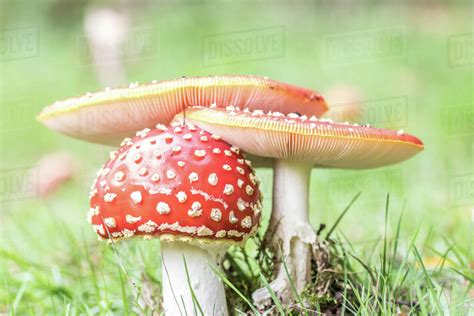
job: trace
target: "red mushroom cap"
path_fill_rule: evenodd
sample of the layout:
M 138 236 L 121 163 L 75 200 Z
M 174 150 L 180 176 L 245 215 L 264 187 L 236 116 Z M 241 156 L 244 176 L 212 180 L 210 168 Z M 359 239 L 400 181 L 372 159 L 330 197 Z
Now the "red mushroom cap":
M 92 187 L 88 217 L 96 232 L 102 238 L 122 238 L 137 235 L 148 237 L 156 236 L 165 240 L 179 240 L 199 243 L 216 240 L 227 242 L 241 242 L 256 231 L 261 215 L 261 198 L 257 180 L 248 160 L 246 160 L 236 147 L 232 147 L 217 136 L 191 125 L 175 125 L 169 128 L 158 124 L 155 130 L 147 129 L 137 132 L 137 137 L 124 139 L 121 146 L 98 172 L 98 176 Z

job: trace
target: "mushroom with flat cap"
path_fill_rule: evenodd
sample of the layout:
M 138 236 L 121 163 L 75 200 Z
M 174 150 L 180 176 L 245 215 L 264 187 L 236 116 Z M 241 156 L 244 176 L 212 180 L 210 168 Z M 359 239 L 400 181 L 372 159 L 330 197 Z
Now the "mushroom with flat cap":
M 224 107 L 230 105 L 287 113 L 296 112 L 308 115 L 320 116 L 327 110 L 327 106 L 322 96 L 312 90 L 280 82 L 263 77 L 244 75 L 226 75 L 222 76 L 194 77 L 159 82 L 155 81 L 147 84 L 130 84 L 127 88 L 109 89 L 93 93 L 87 93 L 82 96 L 59 101 L 43 109 L 36 119 L 51 129 L 72 137 L 109 145 L 117 146 L 123 138 L 133 136 L 136 131 L 146 128 L 151 128 L 159 123 L 168 125 L 174 116 L 188 106 L 198 105 L 207 106 L 214 104 L 218 107 Z
M 372 128 L 368 126 L 363 126 L 335 123 L 329 120 L 319 120 L 315 117 L 301 116 L 297 114 L 265 113 L 259 110 L 250 111 L 232 107 L 225 109 L 194 107 L 186 109 L 186 120 L 212 133 L 219 133 L 224 140 L 240 148 L 247 153 L 253 155 L 274 158 L 273 208 L 267 235 L 271 237 L 274 244 L 281 242 L 283 255 L 298 291 L 302 290 L 310 278 L 310 245 L 316 241 L 316 235 L 308 220 L 308 195 L 310 175 L 313 166 L 324 168 L 337 168 L 362 169 L 380 167 L 400 162 L 410 158 L 423 149 L 423 144 L 419 139 L 403 132 Z M 277 277 L 270 285 L 285 302 L 291 297 L 286 271 L 280 266 Z M 258 304 L 262 304 L 270 298 L 266 288 L 254 292 L 253 299 Z M 176 121 L 182 120 L 184 114 L 177 114 Z
M 135 137 L 125 139 L 118 150 L 111 153 L 110 158 L 99 171 L 90 192 L 90 210 L 87 218 L 100 238 L 115 240 L 138 236 L 149 239 L 156 237 L 162 241 L 163 303 L 166 315 L 179 315 L 185 311 L 193 315 L 197 313 L 189 287 L 191 287 L 205 315 L 228 315 L 223 284 L 212 268 L 217 268 L 228 245 L 241 244 L 256 231 L 261 215 L 261 199 L 258 182 L 252 169 L 237 148 L 221 140 L 218 136 L 191 125 L 174 124 L 170 128 L 159 124 L 155 130 L 146 129 L 138 132 Z M 183 261 L 183 256 L 187 263 L 187 271 Z

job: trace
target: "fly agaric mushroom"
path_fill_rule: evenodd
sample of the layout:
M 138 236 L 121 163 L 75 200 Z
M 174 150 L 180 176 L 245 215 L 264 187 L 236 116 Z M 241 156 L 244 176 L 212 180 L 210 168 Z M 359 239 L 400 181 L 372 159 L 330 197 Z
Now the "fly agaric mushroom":
M 110 158 L 99 171 L 90 195 L 90 208 L 88 219 L 100 237 L 106 239 L 121 239 L 139 235 L 149 239 L 155 236 L 162 241 L 163 304 L 167 315 L 180 315 L 184 310 L 196 313 L 189 287 L 191 286 L 202 308 L 205 315 L 227 315 L 227 309 L 223 284 L 210 267 L 217 268 L 228 245 L 241 244 L 256 231 L 261 215 L 261 199 L 258 182 L 250 164 L 236 148 L 221 140 L 215 135 L 190 125 L 173 124 L 170 128 L 159 124 L 155 130 L 146 129 L 138 132 L 133 139 L 126 138 L 119 149 L 111 153 Z M 188 284 L 183 256 L 186 260 L 191 284 Z
M 328 109 L 323 97 L 314 91 L 265 78 L 255 76 L 235 75 L 223 76 L 195 77 L 160 82 L 154 81 L 145 85 L 131 84 L 127 88 L 109 89 L 94 93 L 88 93 L 80 97 L 72 98 L 57 102 L 43 109 L 37 119 L 52 130 L 77 138 L 99 143 L 117 146 L 123 138 L 132 136 L 135 132 L 144 128 L 150 128 L 159 123 L 167 125 L 172 120 L 173 116 L 188 106 L 198 105 L 207 106 L 214 104 L 221 108 L 231 104 L 237 106 L 270 111 L 279 111 L 286 114 L 292 112 L 320 116 Z
M 314 166 L 335 168 L 362 169 L 380 167 L 400 162 L 413 156 L 423 149 L 423 144 L 419 139 L 406 133 L 355 125 L 334 123 L 330 120 L 320 119 L 294 114 L 268 113 L 258 110 L 252 112 L 232 107 L 225 109 L 195 107 L 186 109 L 186 119 L 209 132 L 220 134 L 224 140 L 253 155 L 274 158 L 273 209 L 266 238 L 270 237 L 275 245 L 281 242 L 284 259 L 298 291 L 302 291 L 310 276 L 310 245 L 316 241 L 316 235 L 308 220 L 308 193 L 311 170 Z M 280 265 L 277 277 L 270 285 L 283 301 L 288 301 L 291 295 L 286 272 Z M 267 289 L 263 288 L 255 292 L 253 297 L 258 306 L 266 303 L 270 297 Z M 177 121 L 182 119 L 183 113 L 176 116 Z

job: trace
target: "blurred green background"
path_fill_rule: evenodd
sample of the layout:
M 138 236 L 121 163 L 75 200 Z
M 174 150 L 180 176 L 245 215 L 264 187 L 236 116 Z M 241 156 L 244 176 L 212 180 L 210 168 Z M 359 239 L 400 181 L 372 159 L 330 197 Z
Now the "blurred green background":
M 383 232 L 385 199 L 389 192 L 391 199 L 389 230 L 393 227 L 403 208 L 405 216 L 401 237 L 409 240 L 419 226 L 425 245 L 443 248 L 448 242 L 464 248 L 472 263 L 474 207 L 474 5 L 469 1 L 390 2 L 378 5 L 375 1 L 275 1 L 208 2 L 196 1 L 173 2 L 131 1 L 105 2 L 63 0 L 41 1 L 2 1 L 0 9 L 0 26 L 1 210 L 0 214 L 2 275 L 0 313 L 15 302 L 20 290 L 32 301 L 54 306 L 54 300 L 33 290 L 31 285 L 58 289 L 75 255 L 80 256 L 75 248 L 89 247 L 98 256 L 90 259 L 99 261 L 106 245 L 96 243 L 96 236 L 85 218 L 88 207 L 87 191 L 98 170 L 112 148 L 86 143 L 53 133 L 35 121 L 35 115 L 45 106 L 56 100 L 101 89 L 111 81 L 114 85 L 199 75 L 239 73 L 259 75 L 315 89 L 327 97 L 330 106 L 335 108 L 334 117 L 403 130 L 420 137 L 425 144 L 425 151 L 409 161 L 391 167 L 364 171 L 314 169 L 311 184 L 311 220 L 315 227 L 322 223 L 332 224 L 350 199 L 361 190 L 361 197 L 340 224 L 339 230 L 356 244 L 365 245 L 377 239 Z M 105 8 L 117 16 L 125 33 L 117 35 L 117 26 L 102 30 L 100 36 L 120 38 L 117 55 L 104 54 L 96 65 L 93 59 L 94 53 L 84 26 L 85 17 Z M 38 197 L 42 177 L 50 177 L 53 171 L 41 169 L 41 158 L 50 152 L 69 152 L 75 160 L 71 179 L 50 195 Z M 263 182 L 266 219 L 271 209 L 271 170 L 257 170 Z M 123 64 L 121 75 L 100 77 L 97 64 L 110 74 Z M 25 299 L 20 296 L 17 306 L 24 306 Z M 148 251 L 144 261 L 155 259 Z M 43 280 L 38 283 L 27 283 L 33 278 Z

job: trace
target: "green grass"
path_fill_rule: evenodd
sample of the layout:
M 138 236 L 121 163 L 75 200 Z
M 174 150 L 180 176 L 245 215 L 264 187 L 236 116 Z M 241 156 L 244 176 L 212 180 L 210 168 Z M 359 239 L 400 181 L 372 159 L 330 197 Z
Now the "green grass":
M 468 253 L 460 247 L 447 244 L 443 249 L 419 248 L 423 227 L 411 239 L 403 240 L 400 236 L 405 220 L 401 214 L 394 220 L 395 232 L 393 236 L 386 233 L 367 247 L 357 247 L 335 227 L 326 233 L 324 227 L 318 231 L 317 255 L 312 261 L 312 280 L 301 295 L 296 295 L 292 304 L 284 304 L 272 293 L 273 303 L 261 311 L 251 304 L 251 293 L 259 287 L 268 287 L 268 280 L 274 277 L 272 260 L 274 251 L 264 244 L 261 237 L 253 237 L 244 249 L 234 247 L 229 250 L 222 265 L 224 271 L 215 271 L 225 282 L 230 310 L 236 315 L 247 312 L 258 314 L 272 311 L 284 315 L 292 314 L 345 313 L 361 315 L 395 315 L 402 312 L 412 315 L 467 315 L 474 301 L 470 295 L 473 289 L 472 272 L 468 268 Z M 39 314 L 149 314 L 160 311 L 160 266 L 158 242 L 135 240 L 110 245 L 82 242 L 72 237 L 65 242 L 72 251 L 62 255 L 59 261 L 46 265 L 16 254 L 14 250 L 2 249 L 0 255 L 2 267 L 10 273 L 2 273 L 2 290 L 1 303 L 8 315 Z M 435 265 L 425 266 L 423 255 L 433 253 L 438 254 L 438 261 Z M 393 224 L 387 196 L 386 214 L 387 228 Z M 343 222 L 347 207 L 337 219 L 335 223 Z M 200 303 L 194 298 L 198 311 Z
M 364 171 L 314 169 L 311 181 L 310 220 L 320 231 L 319 256 L 313 264 L 313 284 L 290 306 L 280 306 L 285 312 L 308 313 L 331 310 L 364 315 L 397 313 L 399 309 L 411 314 L 440 314 L 465 315 L 473 304 L 473 238 L 471 181 L 474 170 L 474 138 L 472 125 L 459 123 L 472 117 L 473 79 L 472 64 L 453 66 L 448 63 L 448 42 L 453 35 L 472 33 L 472 5 L 467 2 L 445 2 L 416 5 L 408 3 L 378 5 L 369 1 L 350 5 L 302 2 L 291 4 L 259 2 L 186 3 L 179 6 L 167 2 L 131 9 L 130 23 L 137 29 L 146 29 L 152 50 L 124 61 L 129 81 L 146 81 L 196 75 L 233 73 L 256 74 L 313 88 L 324 93 L 343 84 L 356 89 L 364 101 L 400 98 L 405 115 L 402 128 L 422 138 L 426 146 L 425 151 L 410 161 L 386 168 Z M 39 31 L 38 55 L 28 59 L 0 60 L 0 177 L 0 313 L 10 315 L 117 315 L 150 314 L 152 310 L 160 312 L 161 264 L 159 242 L 135 240 L 113 246 L 98 242 L 85 217 L 88 208 L 87 191 L 96 171 L 107 158 L 110 149 L 54 134 L 33 119 L 41 108 L 55 100 L 102 88 L 90 63 L 81 59 L 80 40 L 83 36 L 82 14 L 90 2 L 56 1 L 2 1 L 0 11 L 0 31 L 35 25 Z M 272 27 L 284 27 L 284 56 L 205 67 L 202 63 L 201 41 L 206 35 Z M 238 312 L 252 312 L 250 293 L 273 278 L 273 253 L 257 237 L 246 244 L 245 251 L 231 248 L 224 263 L 229 302 Z M 322 54 L 328 35 L 391 29 L 403 29 L 405 49 L 399 56 L 338 65 L 325 64 Z M 30 197 L 21 185 L 25 168 L 34 172 L 37 160 L 50 151 L 69 151 L 79 160 L 79 175 L 52 196 L 42 199 Z M 271 207 L 271 170 L 258 170 L 264 193 L 264 218 L 259 234 L 265 231 Z M 381 107 L 387 111 L 365 113 L 360 120 L 382 127 L 400 127 L 400 119 L 391 120 L 380 114 L 393 109 Z M 347 203 L 358 191 L 363 193 L 344 216 L 340 217 Z M 325 228 L 320 224 L 337 225 L 337 229 Z M 387 208 L 387 191 L 391 199 Z
M 442 268 L 440 264 L 448 259 L 448 254 L 443 255 L 435 267 L 426 267 L 417 246 L 418 235 L 407 241 L 404 252 L 400 252 L 399 248 L 403 243 L 399 234 L 402 227 L 402 214 L 398 218 L 395 236 L 384 235 L 371 246 L 367 252 L 360 249 L 356 250 L 349 240 L 343 236 L 333 239 L 328 237 L 333 229 L 323 236 L 324 228 L 319 230 L 319 239 L 312 265 L 312 281 L 301 295 L 295 295 L 293 303 L 282 306 L 278 298 L 272 293 L 273 304 L 267 307 L 267 311 L 275 310 L 284 315 L 308 313 L 313 314 L 322 313 L 337 314 L 345 312 L 360 315 L 396 315 L 400 313 L 427 315 L 468 315 L 474 299 L 468 295 L 474 284 L 466 277 L 459 277 L 456 272 L 456 265 Z M 228 296 L 233 306 L 239 302 L 235 293 L 241 296 L 244 289 L 248 294 L 260 287 L 268 287 L 267 278 L 250 277 L 252 270 L 258 271 L 261 276 L 269 271 L 262 272 L 260 267 L 269 267 L 262 260 L 257 251 L 251 261 L 237 259 L 248 255 L 245 250 L 235 249 L 235 253 L 227 255 L 227 273 L 236 288 L 229 290 Z M 389 199 L 387 196 L 386 213 L 386 221 L 389 226 Z M 337 219 L 336 224 L 340 222 L 349 208 L 346 208 Z M 261 237 L 253 241 L 263 247 Z M 467 254 L 464 255 L 462 266 L 466 264 Z M 265 248 L 265 252 L 271 256 L 272 250 Z M 240 303 L 239 310 L 245 310 L 245 305 Z M 463 290 L 459 292 L 461 282 Z M 349 205 L 355 201 L 357 195 Z

